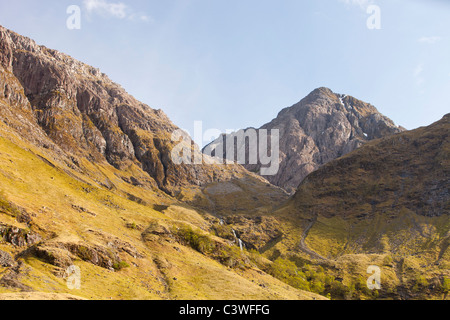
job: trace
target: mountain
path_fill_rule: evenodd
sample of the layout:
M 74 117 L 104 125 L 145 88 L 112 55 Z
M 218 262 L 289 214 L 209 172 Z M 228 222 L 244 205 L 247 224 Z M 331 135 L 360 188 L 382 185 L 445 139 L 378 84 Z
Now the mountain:
M 89 299 L 324 299 L 320 295 L 290 287 L 267 272 L 272 262 L 256 253 L 241 251 L 231 229 L 220 238 L 217 231 L 221 225 L 217 216 L 222 211 L 238 213 L 264 207 L 268 209 L 288 198 L 285 192 L 238 165 L 219 165 L 202 163 L 194 164 L 175 164 L 171 153 L 180 141 L 172 141 L 172 133 L 178 129 L 161 110 L 155 110 L 137 100 L 98 70 L 57 51 L 38 45 L 32 40 L 0 26 L 0 294 L 7 293 L 3 297 L 32 297 L 67 298 L 69 294 Z M 77 267 L 82 282 L 79 289 L 69 290 L 68 283 Z M 200 154 L 197 146 L 184 142 L 193 155 Z
M 378 293 L 384 298 L 407 299 L 429 299 L 433 297 L 444 297 L 449 288 L 450 280 L 450 191 L 450 113 L 441 120 L 429 126 L 368 142 L 358 149 L 323 166 L 305 178 L 292 198 L 281 208 L 272 214 L 285 226 L 284 238 L 266 253 L 316 260 L 337 277 L 344 278 L 346 282 L 357 281 L 356 276 L 362 276 L 370 264 L 380 266 L 382 274 L 382 290 Z
M 191 193 L 193 189 L 203 187 L 210 183 L 245 178 L 265 186 L 267 182 L 235 165 L 226 166 L 194 164 L 174 164 L 171 158 L 171 151 L 178 141 L 172 141 L 172 133 L 179 130 L 161 110 L 155 110 L 140 102 L 130 95 L 119 85 L 113 82 L 98 70 L 57 51 L 38 45 L 32 40 L 4 28 L 0 29 L 2 52 L 1 60 L 3 89 L 1 117 L 6 124 L 35 145 L 48 150 L 57 161 L 63 160 L 66 166 L 98 177 L 96 182 L 109 188 L 114 188 L 113 184 L 95 170 L 83 166 L 84 159 L 91 163 L 110 165 L 120 170 L 122 179 L 131 184 L 162 191 L 173 196 L 179 195 L 185 190 Z M 283 192 L 272 188 L 280 197 L 284 197 Z M 198 147 L 192 145 L 193 153 L 199 153 Z
M 98 70 L 75 60 L 64 54 L 38 45 L 32 40 L 2 29 L 1 34 L 4 95 L 3 118 L 8 118 L 8 125 L 20 130 L 23 136 L 49 149 L 71 155 L 70 157 L 83 157 L 94 162 L 105 162 L 121 170 L 135 166 L 142 172 L 135 183 L 159 188 L 169 193 L 173 192 L 176 187 L 195 184 L 201 185 L 213 181 L 223 173 L 225 179 L 230 177 L 229 172 L 214 168 L 208 171 L 206 167 L 181 165 L 175 167 L 169 156 L 172 145 L 171 134 L 178 129 L 161 110 L 154 110 L 135 99 Z M 11 114 L 19 110 L 24 119 L 12 120 Z
M 271 130 L 278 129 L 280 137 L 280 166 L 277 174 L 264 177 L 273 184 L 283 188 L 292 193 L 306 176 L 323 165 L 352 151 L 369 141 L 404 131 L 404 129 L 395 125 L 391 120 L 379 113 L 375 107 L 350 96 L 337 94 L 326 88 L 318 88 L 298 103 L 281 111 L 275 119 L 258 129 L 267 129 L 270 135 Z M 263 165 L 251 163 L 247 160 L 243 165 L 250 171 L 259 173 Z M 210 148 L 221 143 L 226 146 L 226 136 L 221 136 L 204 149 Z M 238 150 L 244 146 L 237 146 Z M 247 152 L 249 147 L 245 145 Z
M 430 126 L 406 132 L 378 113 L 374 107 L 347 96 L 338 95 L 325 88 L 317 89 L 296 106 L 284 110 L 267 128 L 280 129 L 282 144 L 279 181 L 287 181 L 276 186 L 255 172 L 262 168 L 258 165 L 250 172 L 237 163 L 222 164 L 207 156 L 195 164 L 187 163 L 201 155 L 200 150 L 188 139 L 171 139 L 178 129 L 163 112 L 139 102 L 98 70 L 57 51 L 38 45 L 32 40 L 0 27 L 0 299 L 235 299 L 421 299 L 445 299 L 450 291 L 449 260 L 449 116 Z M 367 289 L 368 266 L 381 268 L 381 290 Z M 181 145 L 184 149 L 181 163 L 175 158 Z M 296 191 L 290 197 L 284 188 Z M 310 161 L 310 168 L 301 164 Z

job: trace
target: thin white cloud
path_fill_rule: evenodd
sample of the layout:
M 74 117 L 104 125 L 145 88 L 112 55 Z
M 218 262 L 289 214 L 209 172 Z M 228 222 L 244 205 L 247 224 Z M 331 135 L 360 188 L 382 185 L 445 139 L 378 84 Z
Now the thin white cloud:
M 147 22 L 152 20 L 148 15 L 134 12 L 134 10 L 124 3 L 122 2 L 113 3 L 106 0 L 84 0 L 83 2 L 88 14 L 96 14 L 104 16 L 108 16 L 120 19 L 137 20 Z
M 418 39 L 418 42 L 426 44 L 434 44 L 440 41 L 441 39 L 442 38 L 438 36 L 434 36 L 426 37 L 425 36 Z
M 110 3 L 105 0 L 84 0 L 84 4 L 86 9 L 89 14 L 97 13 L 103 15 L 109 15 L 117 18 L 122 19 L 126 18 L 127 14 L 127 6 L 123 3 Z
M 374 3 L 374 1 L 372 0 L 340 0 L 338 1 L 344 3 L 347 5 L 351 5 L 360 7 L 363 10 L 367 10 L 368 7 Z

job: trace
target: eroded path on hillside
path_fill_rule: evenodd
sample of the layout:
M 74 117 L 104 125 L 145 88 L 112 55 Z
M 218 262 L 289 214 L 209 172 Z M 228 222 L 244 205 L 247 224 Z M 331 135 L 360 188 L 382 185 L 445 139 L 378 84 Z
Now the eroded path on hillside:
M 306 227 L 302 235 L 299 246 L 301 250 L 309 255 L 314 259 L 326 261 L 328 261 L 328 259 L 324 257 L 312 250 L 306 245 L 305 241 L 311 229 L 315 224 L 317 221 L 317 216 L 313 218 L 313 219 Z

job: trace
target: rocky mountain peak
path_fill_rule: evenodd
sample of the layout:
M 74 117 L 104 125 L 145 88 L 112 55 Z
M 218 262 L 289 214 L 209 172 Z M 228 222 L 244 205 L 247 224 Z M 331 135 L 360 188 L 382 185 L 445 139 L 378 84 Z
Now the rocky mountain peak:
M 347 95 L 338 94 L 327 88 L 321 87 L 313 91 L 298 103 L 281 111 L 275 119 L 259 128 L 269 130 L 278 129 L 280 133 L 280 167 L 278 173 L 272 176 L 264 176 L 270 182 L 287 190 L 293 192 L 306 176 L 321 166 L 354 150 L 368 141 L 404 131 L 404 129 L 395 125 L 393 121 L 383 115 L 372 105 Z M 261 164 L 247 164 L 243 164 L 249 171 L 260 172 Z M 218 139 L 226 139 L 222 137 Z

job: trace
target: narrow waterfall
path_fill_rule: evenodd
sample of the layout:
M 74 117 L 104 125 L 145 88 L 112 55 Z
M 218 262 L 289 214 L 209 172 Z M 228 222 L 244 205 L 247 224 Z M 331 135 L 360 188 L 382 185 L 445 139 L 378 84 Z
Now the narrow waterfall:
M 244 245 L 241 239 L 238 239 L 239 243 L 240 250 L 243 251 Z
M 235 240 L 239 246 L 241 251 L 243 251 L 245 247 L 245 245 L 241 239 L 237 237 L 237 235 L 234 229 L 232 229 L 233 237 L 234 235 Z

